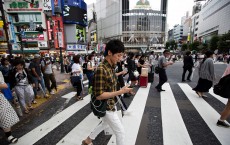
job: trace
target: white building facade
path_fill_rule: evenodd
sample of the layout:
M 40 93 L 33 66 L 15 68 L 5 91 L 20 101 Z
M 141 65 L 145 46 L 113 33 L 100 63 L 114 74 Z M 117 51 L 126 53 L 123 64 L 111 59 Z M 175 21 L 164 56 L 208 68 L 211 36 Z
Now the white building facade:
M 166 22 L 167 12 L 167 0 L 157 0 L 153 1 L 147 0 L 142 4 L 137 0 L 115 0 L 117 1 L 111 0 L 97 0 L 95 6 L 96 11 L 97 15 L 97 26 L 98 44 L 106 43 L 109 39 L 120 39 L 125 45 L 126 49 L 134 49 L 138 51 L 145 49 L 149 49 L 161 47 L 164 47 L 165 37 Z
M 198 13 L 192 16 L 192 26 L 193 38 L 194 40 L 198 40 L 204 42 L 206 42 L 210 40 L 213 35 L 221 35 L 226 33 L 230 31 L 230 20 L 229 22 L 230 14 L 230 0 L 208 0 L 202 7 L 201 11 Z

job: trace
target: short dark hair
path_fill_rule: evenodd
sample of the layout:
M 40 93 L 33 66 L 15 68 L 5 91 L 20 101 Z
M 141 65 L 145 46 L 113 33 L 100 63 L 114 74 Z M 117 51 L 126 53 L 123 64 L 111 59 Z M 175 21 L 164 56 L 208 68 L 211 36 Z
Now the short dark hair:
M 73 58 L 74 63 L 80 63 L 80 55 L 75 55 Z
M 104 56 L 107 56 L 108 55 L 108 51 L 109 51 L 113 54 L 125 52 L 124 51 L 125 48 L 124 45 L 120 40 L 116 39 L 112 40 L 110 40 L 106 45 Z
M 168 53 L 169 53 L 171 52 L 167 49 L 163 51 L 163 54 Z
M 187 51 L 186 54 L 188 57 L 191 53 L 191 51 Z
M 88 56 L 88 60 L 89 62 L 92 58 L 93 57 L 95 56 L 92 54 L 91 54 Z
M 25 63 L 23 59 L 16 59 L 14 62 L 14 66 L 16 66 L 20 64 L 24 67 L 25 67 Z

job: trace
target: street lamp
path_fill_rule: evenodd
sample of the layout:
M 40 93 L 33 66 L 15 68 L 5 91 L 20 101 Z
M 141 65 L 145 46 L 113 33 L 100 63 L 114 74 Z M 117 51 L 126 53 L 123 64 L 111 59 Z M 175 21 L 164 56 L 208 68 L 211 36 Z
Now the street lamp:
M 60 52 L 60 57 L 61 69 L 61 73 L 64 73 L 63 56 L 62 55 L 62 46 L 60 46 L 60 42 L 58 42 L 58 44 Z M 57 18 L 58 26 L 57 41 L 62 40 L 62 32 L 60 26 L 60 22 Z M 62 13 L 61 8 L 59 6 L 55 6 L 54 12 L 56 17 L 59 17 Z

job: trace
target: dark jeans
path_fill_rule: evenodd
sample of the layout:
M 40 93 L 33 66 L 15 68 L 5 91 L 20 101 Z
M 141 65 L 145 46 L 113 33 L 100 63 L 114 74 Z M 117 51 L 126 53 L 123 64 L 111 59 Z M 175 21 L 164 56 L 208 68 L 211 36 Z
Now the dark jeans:
M 159 72 L 159 84 L 155 87 L 158 89 L 162 89 L 162 85 L 166 82 L 167 82 L 167 77 L 166 70 L 164 69 L 160 69 Z
M 76 82 L 77 96 L 81 96 L 80 95 L 82 91 L 82 80 Z
M 92 72 L 87 72 L 86 75 L 88 79 L 89 83 L 88 82 L 88 87 L 89 89 L 91 85 L 92 87 L 92 81 L 94 73 Z
M 54 76 L 54 74 L 44 74 L 44 78 L 45 84 L 49 92 L 51 92 L 51 90 L 55 88 L 57 90 L 56 80 Z M 50 81 L 52 83 L 50 86 Z
M 191 80 L 190 79 L 192 72 L 192 68 L 183 68 L 182 81 L 186 80 L 184 79 L 185 77 L 186 72 L 188 71 L 189 73 L 187 77 L 187 80 Z
M 64 65 L 66 73 L 68 73 L 68 65 Z

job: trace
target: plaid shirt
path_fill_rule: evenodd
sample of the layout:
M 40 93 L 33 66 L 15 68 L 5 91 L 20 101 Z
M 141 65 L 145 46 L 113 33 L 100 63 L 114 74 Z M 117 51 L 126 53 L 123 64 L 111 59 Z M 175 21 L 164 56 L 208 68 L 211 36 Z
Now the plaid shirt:
M 114 66 L 111 66 L 105 58 L 104 62 L 100 63 L 95 72 L 93 80 L 93 92 L 92 92 L 95 97 L 100 96 L 102 93 L 107 92 L 113 92 L 117 91 L 117 78 L 115 74 Z M 108 103 L 107 110 L 114 110 L 114 108 L 116 104 L 115 97 L 108 99 L 107 100 L 107 105 Z

